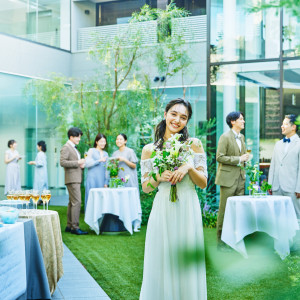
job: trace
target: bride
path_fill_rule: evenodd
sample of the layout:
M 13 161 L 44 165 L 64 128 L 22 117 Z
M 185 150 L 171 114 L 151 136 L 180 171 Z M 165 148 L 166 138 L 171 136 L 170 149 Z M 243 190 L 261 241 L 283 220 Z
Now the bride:
M 158 124 L 155 134 L 155 143 L 146 145 L 143 149 L 141 162 L 142 186 L 144 192 L 149 193 L 153 191 L 153 187 L 158 187 L 158 191 L 154 200 L 152 210 L 149 218 L 146 236 L 144 262 L 143 281 L 139 300 L 200 300 L 207 299 L 205 262 L 204 255 L 204 239 L 200 204 L 195 189 L 195 184 L 203 189 L 207 184 L 207 178 L 206 157 L 200 141 L 195 138 L 189 140 L 187 124 L 192 115 L 192 107 L 188 101 L 179 98 L 169 102 L 165 108 L 164 119 Z M 163 149 L 163 143 L 175 133 L 182 133 L 181 141 L 192 141 L 191 147 L 194 155 L 189 157 L 189 162 L 173 172 L 166 170 L 161 175 L 157 174 L 157 181 L 147 175 L 153 170 L 151 155 L 154 148 Z M 200 251 L 200 262 L 182 263 L 183 253 L 199 255 Z M 169 197 L 171 184 L 176 184 L 178 198 L 177 202 L 170 202 Z

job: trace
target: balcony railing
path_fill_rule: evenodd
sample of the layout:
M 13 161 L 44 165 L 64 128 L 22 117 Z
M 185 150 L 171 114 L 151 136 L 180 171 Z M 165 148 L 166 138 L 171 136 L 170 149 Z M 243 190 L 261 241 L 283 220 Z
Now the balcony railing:
M 48 45 L 60 48 L 60 31 L 53 31 L 51 32 L 33 33 L 32 34 L 20 35 L 19 37 L 33 41 Z
M 97 43 L 112 40 L 117 36 L 126 34 L 129 30 L 135 32 L 139 31 L 141 39 L 142 45 L 155 45 L 157 42 L 157 21 L 148 21 L 146 22 L 142 22 L 130 24 L 123 24 L 103 26 L 83 28 L 78 29 L 77 42 L 77 50 L 81 51 L 89 49 Z M 201 16 L 197 16 L 182 18 L 177 18 L 172 21 L 172 36 L 179 35 L 187 42 L 200 42 L 206 41 L 206 34 L 207 30 L 206 21 L 206 14 Z M 127 40 L 128 46 L 132 42 L 129 35 Z

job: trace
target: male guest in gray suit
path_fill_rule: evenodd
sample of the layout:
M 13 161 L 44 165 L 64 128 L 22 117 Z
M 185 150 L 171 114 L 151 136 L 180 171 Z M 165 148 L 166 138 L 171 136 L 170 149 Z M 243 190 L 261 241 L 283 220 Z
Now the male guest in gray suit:
M 281 127 L 282 133 L 285 137 L 276 143 L 271 162 L 268 181 L 272 186 L 272 195 L 279 195 L 290 196 L 293 202 L 298 221 L 300 223 L 300 139 L 296 132 L 297 132 L 299 126 L 295 124 L 296 120 L 296 116 L 294 114 L 286 115 Z
M 81 159 L 79 151 L 77 150 L 77 146 L 79 143 L 82 135 L 82 131 L 76 127 L 71 127 L 68 132 L 68 136 L 69 140 L 67 142 L 62 148 L 60 154 L 60 165 L 64 167 L 65 173 L 65 183 L 67 187 L 69 194 L 69 200 L 67 214 L 67 226 L 65 229 L 66 232 L 70 232 L 73 234 L 80 235 L 87 234 L 87 232 L 83 231 L 79 228 L 79 220 L 81 205 L 81 193 L 82 171 L 85 165 L 85 159 Z
M 244 164 L 249 159 L 249 155 L 246 152 L 245 139 L 244 135 L 240 133 L 244 128 L 245 121 L 242 113 L 234 111 L 228 114 L 226 118 L 226 122 L 231 130 L 221 135 L 218 143 L 216 159 L 219 163 L 216 176 L 215 184 L 220 185 L 220 199 L 218 216 L 217 221 L 217 228 L 218 248 L 221 250 L 226 250 L 225 244 L 221 241 L 221 237 L 224 217 L 225 210 L 228 197 L 235 196 L 244 195 L 245 191 L 245 172 L 240 168 L 240 164 Z

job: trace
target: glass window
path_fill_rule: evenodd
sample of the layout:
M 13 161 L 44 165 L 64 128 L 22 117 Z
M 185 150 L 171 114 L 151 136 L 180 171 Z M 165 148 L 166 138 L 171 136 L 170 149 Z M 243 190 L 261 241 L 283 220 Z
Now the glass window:
M 17 149 L 20 154 L 25 156 L 20 162 L 21 184 L 23 188 L 32 188 L 34 176 L 34 167 L 27 164 L 27 162 L 35 159 L 37 152 L 36 146 L 38 141 L 43 140 L 46 142 L 47 146 L 48 180 L 51 187 L 64 187 L 64 178 L 63 170 L 59 165 L 59 157 L 61 145 L 61 141 L 56 134 L 51 123 L 40 109 L 38 104 L 32 99 L 26 99 L 23 92 L 26 82 L 30 79 L 18 76 L 0 73 L 0 129 L 1 141 L 0 148 L 0 168 L 3 172 L 0 172 L 0 198 L 3 199 L 3 188 L 5 184 L 6 166 L 4 162 L 4 153 L 8 149 L 7 144 L 8 140 L 13 139 L 17 141 Z
M 276 9 L 270 9 L 254 13 L 249 13 L 249 8 L 253 7 L 253 1 L 249 0 L 212 0 L 211 3 L 211 53 L 211 62 L 245 60 L 254 59 L 273 58 L 279 56 L 280 48 L 280 17 Z
M 284 63 L 284 70 L 283 93 L 283 116 L 287 114 L 293 114 L 300 115 L 300 60 L 292 60 Z
M 67 50 L 70 50 L 70 0 L 27 0 L 21 1 L 17 0 L 13 1 L 4 0 L 0 0 L 0 32 L 6 33 L 41 43 Z
M 241 110 L 245 115 L 245 129 L 244 133 L 247 146 L 251 148 L 253 156 L 253 163 L 259 162 L 262 169 L 264 168 L 268 169 L 276 138 L 280 137 L 280 127 L 281 123 L 280 108 L 279 75 L 279 62 L 269 62 L 267 63 L 239 64 L 218 66 L 212 75 L 212 97 L 216 98 L 211 100 L 216 102 L 217 130 L 217 142 L 219 139 L 220 135 L 229 130 L 226 120 L 228 113 L 235 110 Z
M 284 10 L 283 19 L 283 55 L 289 57 L 300 56 L 300 16 L 293 16 L 291 13 Z

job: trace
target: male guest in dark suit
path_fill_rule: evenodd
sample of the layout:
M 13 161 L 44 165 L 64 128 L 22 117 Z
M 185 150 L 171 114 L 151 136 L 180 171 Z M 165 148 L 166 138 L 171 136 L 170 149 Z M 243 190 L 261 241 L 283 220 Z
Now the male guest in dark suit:
M 77 145 L 79 144 L 82 134 L 82 131 L 76 127 L 71 127 L 68 132 L 68 136 L 69 140 L 67 142 L 62 148 L 60 154 L 60 165 L 64 167 L 65 173 L 65 183 L 67 187 L 69 195 L 69 200 L 67 214 L 67 226 L 65 229 L 66 232 L 70 232 L 73 234 L 80 235 L 87 234 L 87 232 L 83 231 L 79 228 L 79 220 L 81 205 L 81 190 L 82 174 L 82 170 L 85 166 L 85 159 L 80 159 L 80 153 L 77 149 Z
M 286 115 L 281 127 L 282 133 L 285 137 L 276 143 L 274 149 L 270 167 L 268 181 L 272 186 L 272 194 L 277 195 L 290 196 L 292 200 L 298 220 L 300 224 L 300 139 L 297 133 L 298 127 L 295 123 L 296 121 L 296 115 L 290 114 L 291 115 Z M 297 246 L 293 246 L 300 250 L 300 235 L 298 230 L 297 237 Z
M 218 247 L 222 249 L 224 245 L 221 241 L 221 237 L 225 210 L 228 197 L 233 196 L 244 195 L 245 191 L 245 172 L 240 168 L 240 164 L 244 164 L 249 159 L 249 155 L 246 152 L 245 140 L 244 136 L 240 133 L 244 128 L 245 121 L 242 112 L 230 112 L 226 118 L 226 122 L 230 128 L 229 131 L 221 135 L 218 143 L 216 159 L 219 163 L 217 171 L 215 183 L 220 186 L 220 199 L 217 223 L 217 229 Z

